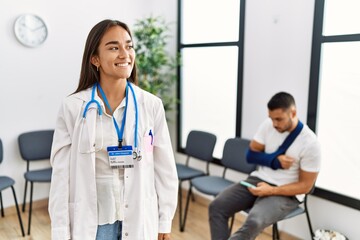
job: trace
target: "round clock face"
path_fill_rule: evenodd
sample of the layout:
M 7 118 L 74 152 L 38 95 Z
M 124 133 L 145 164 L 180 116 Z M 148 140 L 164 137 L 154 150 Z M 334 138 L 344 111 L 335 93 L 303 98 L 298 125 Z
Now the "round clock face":
M 15 35 L 20 42 L 24 45 L 28 47 L 36 47 L 40 45 L 46 40 L 48 33 L 47 27 L 44 21 L 39 17 L 35 15 L 31 14 L 23 14 L 18 17 L 15 22 L 14 27 Z

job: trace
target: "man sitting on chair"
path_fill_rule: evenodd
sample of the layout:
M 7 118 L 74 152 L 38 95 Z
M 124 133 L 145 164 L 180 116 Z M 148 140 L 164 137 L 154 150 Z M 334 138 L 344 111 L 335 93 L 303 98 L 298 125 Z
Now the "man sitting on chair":
M 246 181 L 256 187 L 247 187 L 237 183 L 233 184 L 216 197 L 209 207 L 209 216 L 211 235 L 212 240 L 252 240 L 267 227 L 282 219 L 299 205 L 303 199 L 305 194 L 311 191 L 317 177 L 320 167 L 320 145 L 314 133 L 308 126 L 303 124 L 298 120 L 294 98 L 289 93 L 281 92 L 274 95 L 267 104 L 269 117 L 262 123 L 250 144 L 247 156 L 247 161 L 258 165 L 258 169 L 250 174 Z M 241 210 L 251 209 L 242 227 L 229 237 L 228 219 Z

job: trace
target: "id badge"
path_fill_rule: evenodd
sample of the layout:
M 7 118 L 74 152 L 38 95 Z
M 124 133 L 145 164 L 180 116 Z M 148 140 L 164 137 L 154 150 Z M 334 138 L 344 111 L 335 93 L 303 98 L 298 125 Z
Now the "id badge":
M 108 152 L 109 163 L 112 168 L 132 168 L 134 167 L 133 154 L 132 146 L 122 146 L 122 149 L 117 146 L 110 146 L 106 148 Z

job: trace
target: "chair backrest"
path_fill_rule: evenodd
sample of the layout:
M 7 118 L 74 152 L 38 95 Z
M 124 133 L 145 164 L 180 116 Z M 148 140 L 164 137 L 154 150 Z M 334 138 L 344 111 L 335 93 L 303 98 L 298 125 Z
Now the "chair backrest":
M 0 163 L 2 163 L 3 159 L 3 148 L 2 141 L 0 138 Z
M 42 130 L 40 131 L 33 131 L 24 133 L 18 136 L 18 140 L 19 148 L 21 156 L 24 160 L 29 161 L 34 161 L 48 159 L 50 158 L 52 142 L 53 138 L 54 130 Z
M 229 168 L 243 173 L 248 174 L 255 170 L 256 169 L 256 165 L 247 163 L 246 158 L 246 153 L 250 143 L 250 140 L 239 138 L 231 138 L 233 139 L 228 139 L 225 143 L 223 151 L 223 156 L 221 161 L 225 168 Z
M 188 135 L 186 144 L 185 153 L 189 156 L 196 158 L 200 160 L 209 162 L 213 160 L 213 152 L 215 145 L 217 139 L 215 135 L 210 133 L 201 131 L 193 130 Z

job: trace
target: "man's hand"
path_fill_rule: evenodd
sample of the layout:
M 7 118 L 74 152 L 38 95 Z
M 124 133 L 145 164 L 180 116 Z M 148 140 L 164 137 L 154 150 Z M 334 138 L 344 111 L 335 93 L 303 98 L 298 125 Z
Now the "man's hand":
M 274 187 L 264 182 L 259 182 L 256 188 L 248 188 L 248 189 L 253 195 L 261 197 L 273 195 L 273 193 Z
M 295 161 L 295 159 L 286 155 L 280 155 L 277 157 L 280 162 L 281 165 L 283 169 L 289 169 Z
M 170 240 L 171 239 L 170 234 L 170 233 L 159 233 L 158 236 L 158 240 Z

